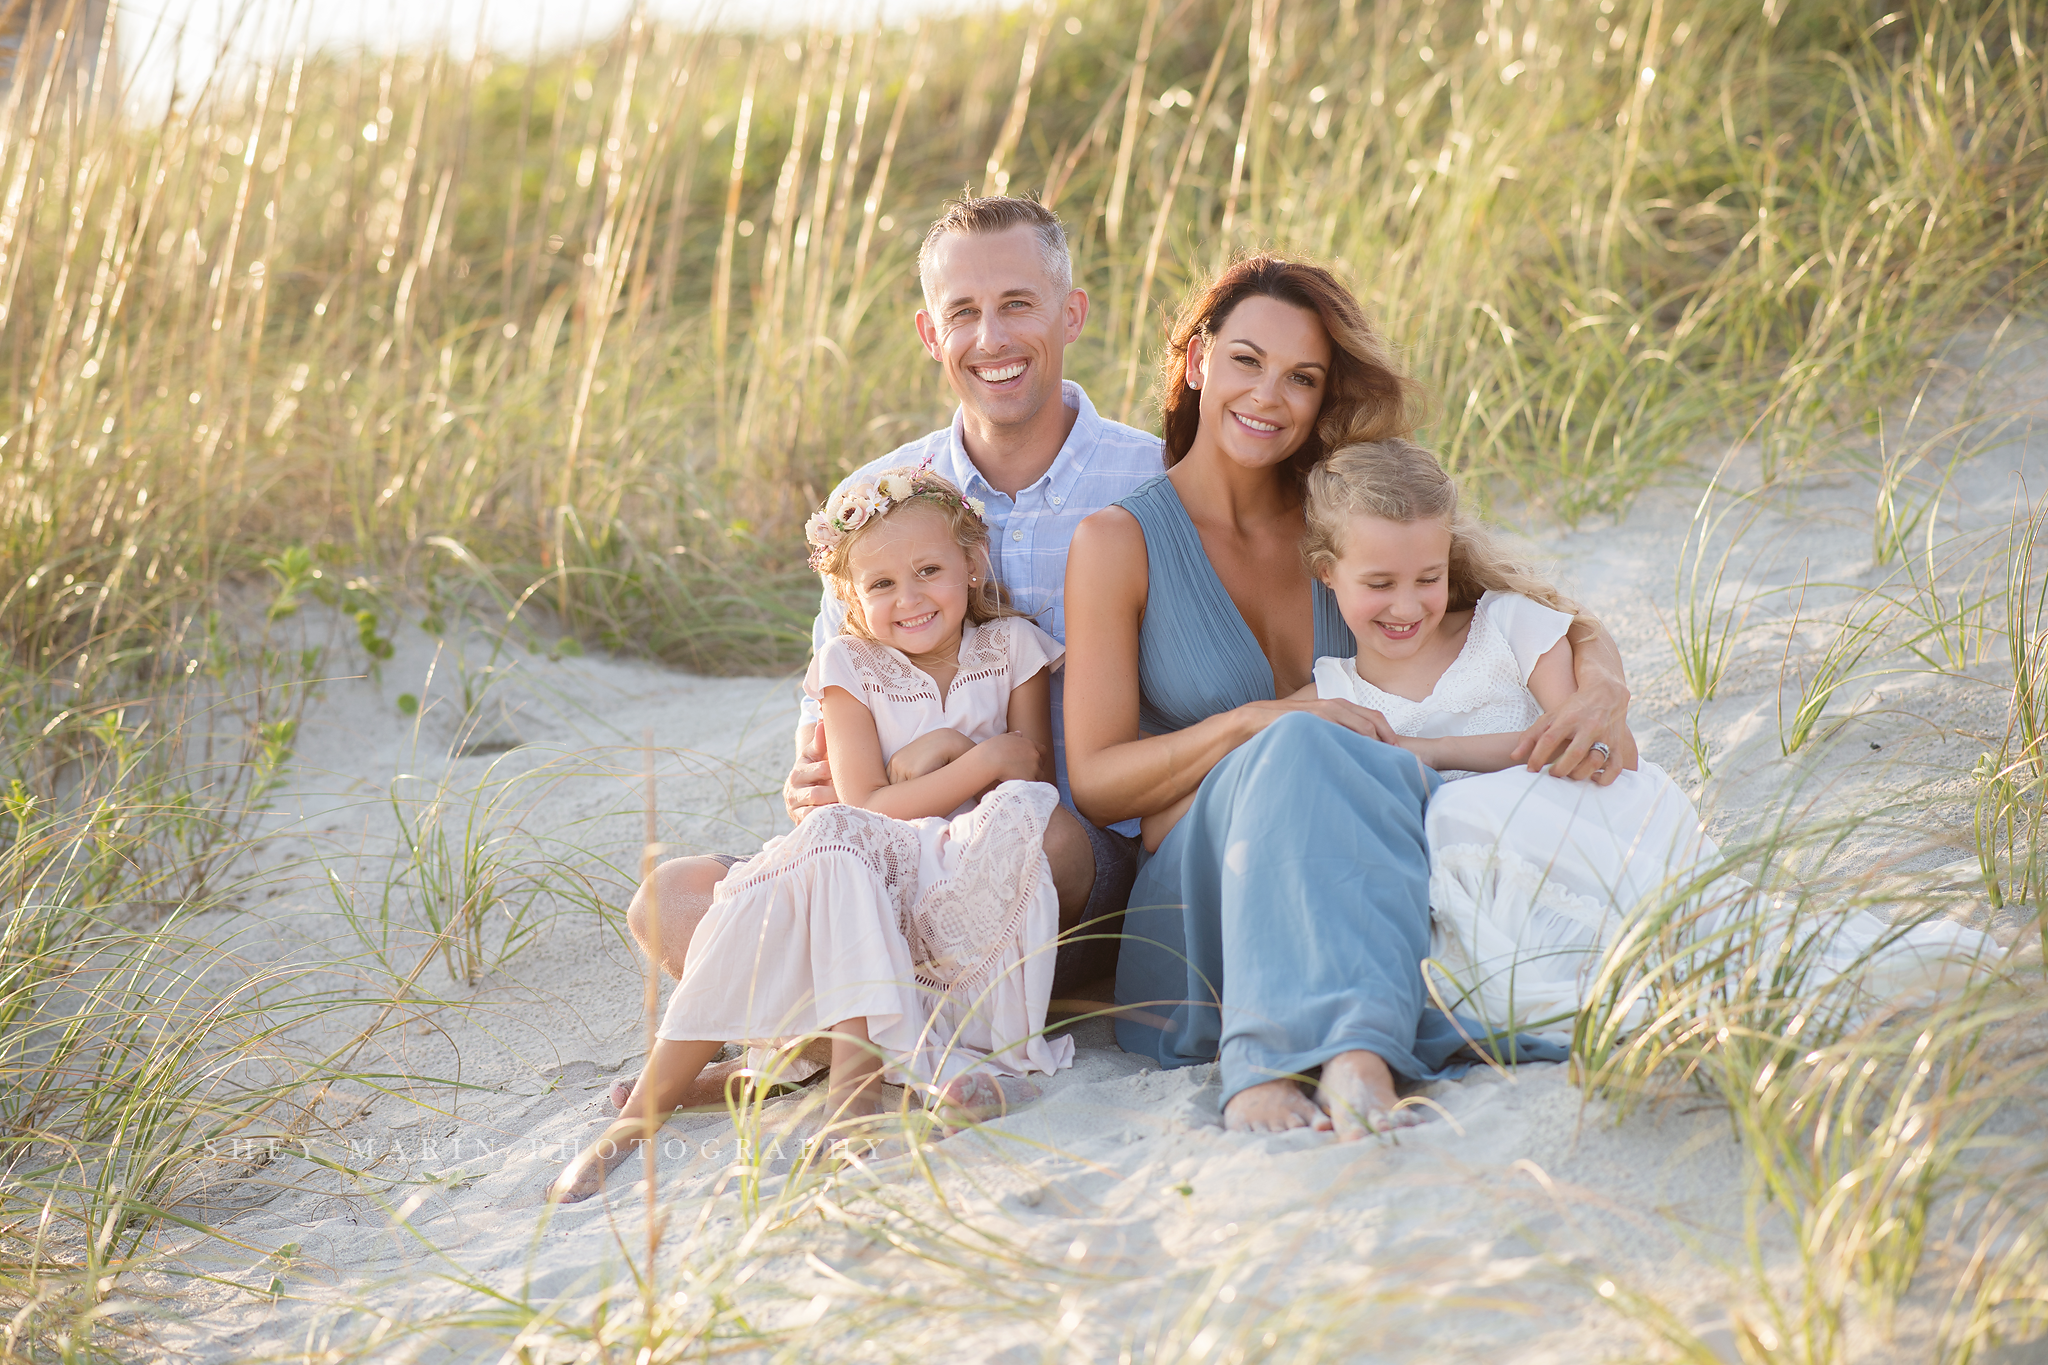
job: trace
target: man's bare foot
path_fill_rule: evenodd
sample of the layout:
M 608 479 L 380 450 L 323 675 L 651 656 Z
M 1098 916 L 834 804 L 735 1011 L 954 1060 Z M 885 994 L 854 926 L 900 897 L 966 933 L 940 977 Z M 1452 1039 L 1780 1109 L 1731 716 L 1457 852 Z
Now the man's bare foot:
M 578 1153 L 544 1193 L 550 1203 L 575 1203 L 584 1201 L 601 1191 L 609 1173 L 635 1151 L 635 1143 L 630 1139 L 618 1140 L 608 1134 Z
M 940 1120 L 945 1135 L 949 1136 L 965 1127 L 1003 1116 L 1015 1109 L 1038 1099 L 1041 1093 L 1037 1085 L 1023 1078 L 1003 1077 L 977 1072 L 957 1077 L 941 1086 L 933 1098 L 932 1109 Z
M 1331 1126 L 1331 1116 L 1310 1100 L 1295 1080 L 1284 1077 L 1245 1088 L 1234 1095 L 1224 1109 L 1225 1129 L 1236 1132 L 1281 1132 L 1305 1127 L 1327 1131 Z
M 1338 1055 L 1324 1064 L 1315 1102 L 1326 1111 L 1339 1141 L 1348 1141 L 1420 1123 L 1424 1117 L 1416 1107 L 1401 1107 L 1392 1074 L 1383 1059 L 1368 1050 L 1353 1050 Z

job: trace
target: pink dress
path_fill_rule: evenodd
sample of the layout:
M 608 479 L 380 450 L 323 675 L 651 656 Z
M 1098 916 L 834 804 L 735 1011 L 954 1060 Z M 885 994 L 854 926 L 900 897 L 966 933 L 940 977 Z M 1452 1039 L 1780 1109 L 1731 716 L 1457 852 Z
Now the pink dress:
M 722 882 L 692 940 L 686 970 L 672 996 L 658 1036 L 669 1039 L 742 1041 L 763 1049 L 863 1017 L 895 1083 L 934 1086 L 976 1069 L 1013 1075 L 1071 1065 L 1073 1041 L 1043 1037 L 1058 928 L 1058 905 L 1043 847 L 1044 829 L 1059 796 L 1050 784 L 1009 780 L 952 816 L 903 821 L 844 804 L 820 808 L 791 833 L 773 838 Z M 1011 691 L 1062 659 L 1062 646 L 1026 619 L 1006 618 L 964 630 L 957 673 L 945 695 L 899 651 L 854 636 L 836 636 L 815 656 L 804 685 L 814 699 L 835 685 L 862 699 L 874 716 L 886 764 L 905 743 L 938 728 L 951 728 L 977 743 L 1005 732 Z M 792 1058 L 785 1075 L 800 1076 L 807 1070 Z

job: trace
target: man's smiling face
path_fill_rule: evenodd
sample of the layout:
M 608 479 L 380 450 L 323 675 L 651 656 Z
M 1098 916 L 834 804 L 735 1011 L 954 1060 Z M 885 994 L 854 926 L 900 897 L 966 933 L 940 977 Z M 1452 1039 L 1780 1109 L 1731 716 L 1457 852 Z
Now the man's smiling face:
M 1012 427 L 1032 423 L 1052 403 L 1059 403 L 1064 346 L 1078 336 L 1086 315 L 1086 295 L 1079 290 L 1065 289 L 1049 274 L 1038 235 L 1027 225 L 987 234 L 950 233 L 939 241 L 926 264 L 927 309 L 916 314 L 918 332 L 928 352 L 943 365 L 950 386 L 977 425 Z

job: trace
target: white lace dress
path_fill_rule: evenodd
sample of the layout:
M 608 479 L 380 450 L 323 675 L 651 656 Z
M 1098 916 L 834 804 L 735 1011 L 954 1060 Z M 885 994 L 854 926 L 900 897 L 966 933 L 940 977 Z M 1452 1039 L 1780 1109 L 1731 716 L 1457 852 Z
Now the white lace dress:
M 822 808 L 738 867 L 721 884 L 692 941 L 685 973 L 672 996 L 658 1035 L 672 1039 L 741 1041 L 763 1050 L 863 1017 L 895 1083 L 933 1086 L 979 1068 L 1012 1075 L 1070 1066 L 1073 1042 L 1043 1037 L 1058 928 L 1058 903 L 1043 849 L 1044 829 L 1059 796 L 1050 784 L 1009 780 L 953 816 L 901 821 L 845 804 Z M 937 728 L 954 728 L 976 743 L 1006 732 L 1010 692 L 1062 658 L 1062 646 L 1026 619 L 1007 618 L 964 630 L 957 673 L 943 698 L 932 680 L 896 650 L 850 636 L 834 637 L 814 659 L 804 686 L 814 698 L 836 685 L 863 699 L 874 715 L 886 763 L 907 742 Z M 786 1057 L 781 1074 L 797 1079 L 815 1069 Z
M 1515 768 L 1480 775 L 1456 774 L 1431 799 L 1425 822 L 1431 854 L 1432 952 L 1454 1008 L 1492 1027 L 1509 1026 L 1567 1044 L 1607 946 L 1639 910 L 1682 894 L 1744 914 L 1748 888 L 1732 876 L 1695 885 L 1719 861 L 1719 849 L 1703 828 L 1693 804 L 1662 769 L 1645 759 L 1605 787 Z M 1359 677 L 1353 660 L 1324 657 L 1314 667 L 1318 696 L 1346 698 L 1381 712 L 1397 733 L 1418 738 L 1520 732 L 1543 713 L 1525 682 L 1539 658 L 1563 638 L 1571 618 L 1519 595 L 1489 592 L 1478 603 L 1462 650 L 1428 697 L 1417 702 L 1382 691 Z M 1991 939 L 1958 925 L 1938 921 L 1913 927 L 1888 947 L 1877 966 L 1893 987 L 1920 980 L 1953 960 L 1998 953 Z M 1860 965 L 1889 926 L 1865 911 L 1835 924 L 1816 969 L 1822 977 Z

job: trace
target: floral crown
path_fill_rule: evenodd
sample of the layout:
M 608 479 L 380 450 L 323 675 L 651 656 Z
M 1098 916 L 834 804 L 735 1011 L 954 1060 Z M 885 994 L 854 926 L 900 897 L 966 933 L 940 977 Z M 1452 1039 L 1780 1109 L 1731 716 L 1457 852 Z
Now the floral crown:
M 851 533 L 912 498 L 929 497 L 948 507 L 966 506 L 979 520 L 985 517 L 985 505 L 980 499 L 963 496 L 950 482 L 921 465 L 894 468 L 838 491 L 805 525 L 805 538 L 812 548 L 808 560 L 813 569 L 823 572 L 829 558 Z

